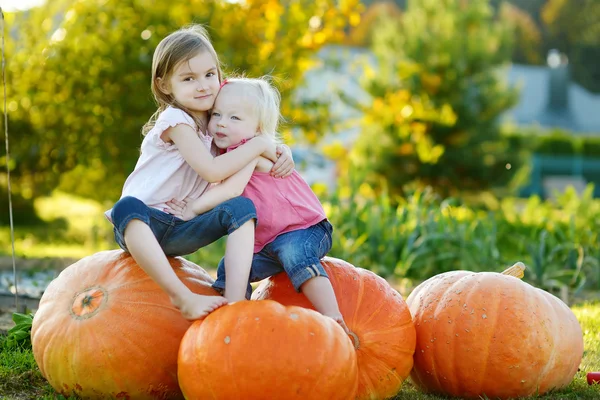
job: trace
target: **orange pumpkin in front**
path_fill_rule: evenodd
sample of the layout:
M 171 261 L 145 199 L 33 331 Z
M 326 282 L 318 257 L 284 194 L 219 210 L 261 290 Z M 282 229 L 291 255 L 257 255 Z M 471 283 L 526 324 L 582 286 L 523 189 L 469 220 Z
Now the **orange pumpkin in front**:
M 401 389 L 403 381 L 408 377 L 413 365 L 413 354 L 415 350 L 416 334 L 409 310 L 401 295 L 382 278 L 370 271 L 356 267 L 342 260 L 330 257 L 324 257 L 322 264 L 330 279 L 336 295 L 340 310 L 348 327 L 351 330 L 358 362 L 358 388 L 355 398 L 359 400 L 387 399 L 397 394 Z M 253 294 L 252 298 L 256 300 L 271 299 L 286 305 L 294 305 L 314 309 L 312 305 L 302 293 L 296 292 L 285 272 L 281 273 L 264 281 Z
M 540 394 L 567 386 L 572 380 L 582 359 L 583 349 L 582 330 L 573 312 L 559 299 L 518 279 L 523 276 L 524 265 L 518 263 L 503 273 L 459 271 L 448 272 L 433 277 L 419 285 L 407 299 L 417 331 L 417 346 L 415 354 L 415 365 L 411 375 L 412 380 L 424 391 L 464 398 L 478 399 L 482 396 L 504 399 Z
M 152 279 L 140 268 L 130 255 L 120 250 L 100 252 L 85 258 L 66 268 L 47 288 L 43 295 L 33 321 L 32 334 L 33 354 L 42 374 L 56 391 L 66 396 L 75 395 L 85 398 L 183 399 L 177 380 L 177 353 L 181 339 L 191 324 L 172 306 L 168 297 Z M 218 295 L 211 287 L 212 279 L 202 268 L 181 258 L 168 258 L 176 273 L 191 290 L 199 294 Z
M 180 387 L 187 399 L 235 400 L 239 399 L 250 400 L 278 399 L 293 400 L 347 400 L 354 397 L 357 385 L 357 369 L 356 356 L 351 342 L 341 327 L 334 321 L 314 311 L 294 306 L 286 307 L 272 300 L 236 302 L 218 309 L 202 320 L 194 322 L 182 340 L 179 351 L 178 370 Z

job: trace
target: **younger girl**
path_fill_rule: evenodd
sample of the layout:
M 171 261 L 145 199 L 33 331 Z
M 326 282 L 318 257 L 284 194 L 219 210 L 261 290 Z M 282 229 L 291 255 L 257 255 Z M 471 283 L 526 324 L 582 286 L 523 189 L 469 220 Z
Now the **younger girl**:
M 216 296 L 202 296 L 192 293 L 175 274 L 166 257 L 189 254 L 228 234 L 226 256 L 227 266 L 251 265 L 256 213 L 252 200 L 232 196 L 220 204 L 215 204 L 203 214 L 186 222 L 165 212 L 171 199 L 200 198 L 206 191 L 210 182 L 220 181 L 237 172 L 261 154 L 273 161 L 277 160 L 275 145 L 269 140 L 262 138 L 239 148 L 234 152 L 217 157 L 211 153 L 211 137 L 203 132 L 220 85 L 221 74 L 218 57 L 204 29 L 198 25 L 173 32 L 160 42 L 153 56 L 151 89 L 159 108 L 144 128 L 145 137 L 141 146 L 141 154 L 134 170 L 125 182 L 121 198 L 106 214 L 114 226 L 115 238 L 120 247 L 129 252 L 140 266 L 169 296 L 173 304 L 189 319 L 200 318 L 228 302 L 225 298 Z M 228 270 L 233 278 L 227 285 L 231 300 L 244 299 L 247 281 Z M 278 162 L 285 172 L 294 165 L 287 154 L 283 162 Z
M 230 197 L 240 194 L 253 201 L 257 209 L 258 221 L 255 234 L 254 253 L 250 272 L 236 269 L 236 274 L 242 274 L 253 282 L 261 280 L 283 271 L 287 273 L 296 290 L 302 291 L 319 312 L 336 320 L 348 331 L 341 315 L 333 289 L 320 261 L 331 248 L 332 228 L 317 197 L 296 171 L 287 179 L 276 179 L 268 174 L 274 163 L 262 157 L 258 157 L 224 183 L 213 188 L 194 202 L 177 202 L 184 219 L 203 213 Z M 260 139 L 275 143 L 277 126 L 280 118 L 279 103 L 279 93 L 266 80 L 240 78 L 225 81 L 216 99 L 208 127 L 214 143 L 228 155 Z M 218 268 L 218 277 L 213 287 L 224 291 L 225 297 L 229 298 L 228 281 L 233 278 L 229 268 L 230 259 L 223 258 Z M 246 298 L 250 298 L 251 288 L 249 284 Z

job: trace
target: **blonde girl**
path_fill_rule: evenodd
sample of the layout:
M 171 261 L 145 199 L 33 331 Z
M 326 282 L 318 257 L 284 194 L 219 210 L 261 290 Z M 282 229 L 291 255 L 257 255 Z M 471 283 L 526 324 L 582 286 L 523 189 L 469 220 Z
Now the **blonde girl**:
M 332 243 L 332 228 L 318 199 L 309 186 L 295 170 L 287 179 L 276 179 L 268 173 L 273 165 L 272 161 L 263 157 L 257 157 L 239 172 L 198 199 L 191 202 L 176 202 L 183 219 L 191 218 L 208 210 L 229 198 L 240 195 L 252 201 L 256 207 L 258 219 L 255 235 L 254 254 L 250 269 L 236 268 L 234 276 L 229 266 L 229 260 L 225 257 L 220 262 L 214 287 L 224 293 L 225 297 L 229 298 L 229 283 L 231 279 L 255 282 L 283 271 L 287 273 L 297 291 L 302 291 L 319 312 L 334 319 L 348 331 L 340 312 L 332 286 L 319 260 L 330 251 Z M 226 80 L 216 99 L 208 127 L 209 132 L 213 138 L 213 143 L 227 155 L 232 154 L 257 140 L 266 140 L 273 144 L 277 141 L 276 131 L 280 116 L 280 99 L 278 91 L 264 79 L 239 78 Z M 246 297 L 250 298 L 251 288 L 248 283 Z

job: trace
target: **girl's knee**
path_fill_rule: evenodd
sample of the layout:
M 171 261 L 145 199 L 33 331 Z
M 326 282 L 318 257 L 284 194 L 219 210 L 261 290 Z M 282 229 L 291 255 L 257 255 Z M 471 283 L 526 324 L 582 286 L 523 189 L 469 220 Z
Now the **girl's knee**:
M 256 214 L 256 209 L 254 203 L 249 199 L 245 197 L 240 196 L 229 200 L 227 202 L 223 203 L 233 215 L 236 216 L 251 214 Z
M 147 206 L 140 200 L 134 197 L 126 196 L 119 200 L 114 206 L 111 213 L 111 216 L 113 223 L 119 230 L 124 231 L 126 226 L 133 218 L 139 219 L 148 224 L 147 210 Z
M 233 231 L 239 228 L 250 221 L 255 222 L 257 218 L 256 209 L 252 201 L 243 197 L 236 197 L 216 207 L 221 213 L 220 221 L 227 227 L 229 235 Z
M 141 209 L 145 208 L 144 203 L 140 200 L 131 196 L 127 196 L 120 199 L 113 207 L 112 212 L 112 217 L 116 216 L 125 215 L 132 213 Z

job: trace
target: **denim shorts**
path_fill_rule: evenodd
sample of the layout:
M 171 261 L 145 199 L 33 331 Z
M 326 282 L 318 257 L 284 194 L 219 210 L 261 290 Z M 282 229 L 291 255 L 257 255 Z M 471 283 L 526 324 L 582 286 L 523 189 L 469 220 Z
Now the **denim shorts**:
M 167 256 L 180 256 L 190 254 L 233 232 L 246 222 L 252 219 L 257 220 L 256 210 L 252 201 L 244 197 L 237 197 L 221 203 L 211 210 L 188 221 L 184 221 L 172 215 L 148 206 L 140 200 L 134 197 L 128 196 L 119 200 L 112 209 L 111 216 L 114 227 L 114 233 L 116 242 L 123 250 L 128 251 L 124 239 L 124 232 L 131 219 L 138 219 L 150 227 L 159 244 Z
M 333 226 L 326 219 L 319 223 L 306 229 L 293 231 L 279 235 L 274 241 L 268 244 L 258 253 L 254 254 L 252 262 L 249 282 L 256 282 L 285 271 L 289 277 L 295 289 L 299 292 L 303 283 L 316 276 L 328 277 L 320 262 L 320 260 L 331 250 Z M 224 257 L 219 264 L 217 272 L 217 279 L 213 285 L 214 288 L 222 293 L 225 288 L 225 272 Z M 246 296 L 249 300 L 252 292 L 252 288 L 249 283 Z

